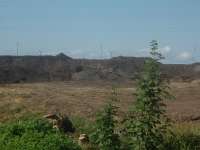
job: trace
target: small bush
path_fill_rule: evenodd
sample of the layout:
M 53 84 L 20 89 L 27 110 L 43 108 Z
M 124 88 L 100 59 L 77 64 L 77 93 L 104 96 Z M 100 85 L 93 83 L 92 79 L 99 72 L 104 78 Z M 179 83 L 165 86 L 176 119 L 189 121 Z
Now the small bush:
M 76 67 L 75 71 L 78 73 L 82 71 L 83 71 L 83 66 L 80 65 Z
M 115 126 L 117 121 L 113 118 L 116 116 L 117 107 L 112 103 L 117 100 L 116 94 L 117 94 L 115 89 L 113 89 L 112 94 L 111 101 L 107 102 L 103 109 L 98 115 L 96 119 L 96 129 L 92 135 L 92 141 L 96 144 L 97 144 L 100 150 L 119 150 L 120 148 L 120 144 L 119 135 L 115 133 Z
M 1 125 L 0 126 L 0 149 L 5 150 L 80 150 L 80 147 L 75 143 L 68 137 L 62 133 L 55 130 L 52 127 L 46 120 L 37 119 L 34 119 L 30 120 L 25 120 L 17 121 L 12 123 L 8 123 Z
M 67 132 L 74 133 L 75 131 L 75 127 L 74 127 L 72 122 L 71 121 L 67 116 L 63 116 L 59 123 L 59 127 L 61 130 L 62 131 L 65 133 L 69 133 Z

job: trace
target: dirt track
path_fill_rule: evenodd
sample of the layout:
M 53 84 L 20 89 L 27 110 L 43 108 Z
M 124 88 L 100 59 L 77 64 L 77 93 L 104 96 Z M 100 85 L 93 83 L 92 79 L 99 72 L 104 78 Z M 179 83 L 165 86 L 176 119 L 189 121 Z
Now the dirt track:
M 112 85 L 113 84 L 101 82 L 94 82 L 90 83 L 86 82 L 78 83 L 80 82 L 53 82 L 51 83 L 15 84 L 5 85 L 0 85 L 0 120 L 2 121 L 7 120 L 14 117 L 18 117 L 28 113 L 27 112 L 35 113 L 35 112 L 43 114 L 50 112 L 58 111 L 70 115 L 77 116 L 81 116 L 91 118 L 95 115 L 95 112 L 97 112 L 108 98 L 109 98 Z M 200 81 L 195 81 L 191 83 L 171 83 L 172 90 L 177 100 L 167 101 L 167 112 L 170 117 L 175 120 L 180 121 L 187 121 L 200 116 Z M 122 114 L 128 110 L 129 106 L 133 103 L 134 99 L 133 93 L 135 92 L 134 84 L 130 83 L 126 84 L 121 83 L 118 90 L 120 99 L 119 106 L 121 107 L 120 112 Z

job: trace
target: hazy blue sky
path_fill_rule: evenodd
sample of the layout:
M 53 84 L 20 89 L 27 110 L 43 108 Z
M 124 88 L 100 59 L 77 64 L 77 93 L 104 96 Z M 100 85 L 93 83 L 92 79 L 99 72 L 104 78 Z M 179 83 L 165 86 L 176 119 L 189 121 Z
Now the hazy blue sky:
M 45 54 L 55 54 L 62 51 L 68 55 L 75 57 L 84 57 L 93 58 L 108 57 L 112 54 L 114 56 L 120 55 L 131 56 L 145 56 L 151 40 L 155 39 L 159 41 L 161 50 L 167 57 L 168 62 L 187 63 L 193 60 L 200 61 L 200 0 L 0 0 L 0 54 L 16 54 L 16 43 L 19 42 L 19 49 L 21 55 L 33 54 L 38 55 L 40 50 Z

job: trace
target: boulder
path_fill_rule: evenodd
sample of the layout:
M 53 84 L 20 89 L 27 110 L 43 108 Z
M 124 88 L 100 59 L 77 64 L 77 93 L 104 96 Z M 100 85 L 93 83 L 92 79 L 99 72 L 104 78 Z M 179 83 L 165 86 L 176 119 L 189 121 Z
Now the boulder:
M 78 141 L 80 145 L 89 143 L 89 137 L 85 134 L 80 134 Z

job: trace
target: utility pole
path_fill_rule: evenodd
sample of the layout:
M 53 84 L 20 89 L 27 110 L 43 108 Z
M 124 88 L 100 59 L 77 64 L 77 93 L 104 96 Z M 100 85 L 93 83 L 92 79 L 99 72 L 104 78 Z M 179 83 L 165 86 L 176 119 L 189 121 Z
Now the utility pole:
M 103 59 L 103 46 L 104 45 L 100 44 L 100 59 Z
M 191 60 L 192 58 L 193 63 L 195 63 L 196 59 L 195 57 L 197 53 L 197 47 L 195 46 L 193 50 Z
M 39 50 L 39 56 L 42 56 L 42 52 L 43 51 Z
M 110 51 L 110 59 L 112 59 L 113 55 L 113 51 Z
M 16 45 L 16 53 L 18 57 L 19 55 L 19 42 L 17 42 Z

